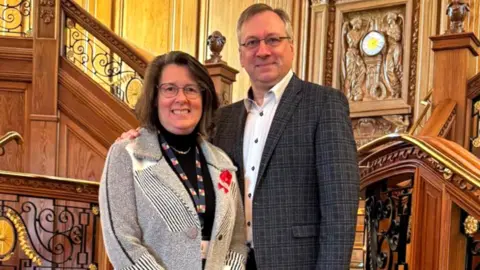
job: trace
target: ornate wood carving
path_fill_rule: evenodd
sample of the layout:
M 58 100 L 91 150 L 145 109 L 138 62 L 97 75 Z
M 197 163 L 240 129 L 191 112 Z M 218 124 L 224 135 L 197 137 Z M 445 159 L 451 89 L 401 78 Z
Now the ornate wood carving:
M 445 137 L 446 135 L 450 130 L 452 126 L 454 120 L 456 116 L 456 107 L 451 113 L 448 118 L 446 122 L 442 127 L 439 134 L 440 137 Z
M 335 29 L 335 17 L 336 9 L 335 5 L 337 0 L 333 0 L 329 2 L 328 13 L 328 19 L 327 42 L 326 60 L 325 69 L 325 85 L 332 86 L 333 80 L 333 71 L 334 51 Z
M 402 97 L 404 52 L 403 51 L 405 39 L 405 9 L 395 7 L 393 8 L 354 12 L 344 14 L 341 33 L 342 41 L 341 48 L 342 62 L 341 88 L 350 100 L 355 102 L 373 100 L 397 99 Z
M 48 177 L 26 178 L 19 176 L 0 175 L 0 190 L 4 193 L 9 194 L 38 196 L 42 197 L 51 196 L 53 191 L 56 198 L 60 199 L 69 200 L 74 199 L 78 201 L 87 202 L 98 201 L 98 184 L 91 184 L 84 182 L 77 182 L 79 183 L 63 181 L 49 179 Z
M 48 24 L 54 19 L 55 15 L 55 1 L 53 0 L 40 0 L 40 17 L 45 24 Z
M 75 20 L 75 22 L 79 24 L 89 32 L 109 47 L 113 51 L 120 55 L 122 59 L 143 77 L 147 66 L 148 61 L 141 56 L 129 45 L 122 39 L 92 16 L 86 12 L 73 1 L 69 0 L 62 0 L 62 8 L 68 16 Z
M 419 36 L 420 3 L 417 1 L 413 1 L 414 8 L 413 19 L 413 25 L 411 41 L 410 54 L 411 52 L 410 59 L 410 70 L 408 92 L 408 102 L 413 108 L 415 101 L 415 96 L 417 72 L 418 47 Z
M 410 125 L 410 117 L 407 115 L 387 115 L 389 116 L 362 118 L 352 119 L 352 123 L 357 147 L 359 147 L 377 138 L 387 134 L 396 132 L 399 133 L 405 133 Z

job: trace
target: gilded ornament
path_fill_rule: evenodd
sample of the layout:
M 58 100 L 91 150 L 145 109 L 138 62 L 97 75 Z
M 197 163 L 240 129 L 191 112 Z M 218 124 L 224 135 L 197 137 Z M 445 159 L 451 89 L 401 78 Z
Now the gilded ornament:
M 466 234 L 471 237 L 477 232 L 479 228 L 479 224 L 478 220 L 473 217 L 469 215 L 465 220 L 463 224 L 464 224 L 464 229 Z
M 7 218 L 2 216 L 1 218 L 0 216 L 0 261 L 8 261 L 14 253 L 13 252 L 15 245 L 16 240 L 15 229 L 13 224 L 10 219 Z
M 16 213 L 9 209 L 6 214 L 7 218 L 13 223 L 18 237 L 18 242 L 20 247 L 26 256 L 35 264 L 41 267 L 42 263 L 42 262 L 40 258 L 36 252 L 32 248 L 29 244 L 27 240 L 27 236 L 26 229 L 21 219 Z
M 472 142 L 473 147 L 477 148 L 480 147 L 480 137 L 476 137 L 478 138 L 475 138 Z
M 478 112 L 480 112 L 480 101 L 477 101 L 474 105 L 475 110 Z
M 97 216 L 101 213 L 100 212 L 98 206 L 93 206 L 91 210 L 94 215 Z
M 96 265 L 94 264 L 90 264 L 88 267 L 89 270 L 97 270 L 98 269 Z
M 443 171 L 443 175 L 444 179 L 448 180 L 452 178 L 453 174 L 453 172 L 448 168 L 444 168 Z

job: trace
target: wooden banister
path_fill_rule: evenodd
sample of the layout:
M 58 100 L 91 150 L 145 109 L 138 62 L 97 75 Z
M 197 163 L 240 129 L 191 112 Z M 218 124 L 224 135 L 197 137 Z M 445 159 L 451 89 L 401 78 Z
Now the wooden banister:
M 470 248 L 467 248 L 468 237 L 460 227 L 466 222 L 464 213 L 474 220 L 480 220 L 480 161 L 472 154 L 455 142 L 440 137 L 412 136 L 405 134 L 389 134 L 359 148 L 359 160 L 361 179 L 360 185 L 366 204 L 365 224 L 367 237 L 367 268 L 377 266 L 385 261 L 393 261 L 412 269 L 464 269 L 464 262 L 470 258 Z M 395 248 L 381 243 L 390 243 L 395 240 Z M 373 243 L 379 241 L 378 245 Z
M 78 4 L 71 0 L 62 0 L 61 5 L 63 12 L 81 26 L 107 46 L 110 49 L 117 54 L 131 67 L 143 77 L 149 61 L 142 53 L 108 28 L 82 8 Z

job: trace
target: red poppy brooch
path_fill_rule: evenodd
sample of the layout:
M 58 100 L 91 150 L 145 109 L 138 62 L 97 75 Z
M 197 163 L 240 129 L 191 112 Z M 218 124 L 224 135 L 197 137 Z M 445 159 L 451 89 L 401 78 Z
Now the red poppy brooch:
M 229 188 L 231 184 L 232 178 L 232 174 L 227 170 L 223 170 L 220 175 L 220 182 L 218 183 L 218 187 L 219 189 L 224 191 L 224 193 L 228 193 L 229 192 Z

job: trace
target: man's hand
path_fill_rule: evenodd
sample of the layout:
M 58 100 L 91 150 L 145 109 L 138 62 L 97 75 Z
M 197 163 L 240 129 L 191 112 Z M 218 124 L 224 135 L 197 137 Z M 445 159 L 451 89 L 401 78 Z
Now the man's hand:
M 137 138 L 139 135 L 140 137 L 139 128 L 136 129 L 132 129 L 128 131 L 122 133 L 120 137 L 116 139 L 116 142 L 122 140 L 127 139 L 131 140 Z

